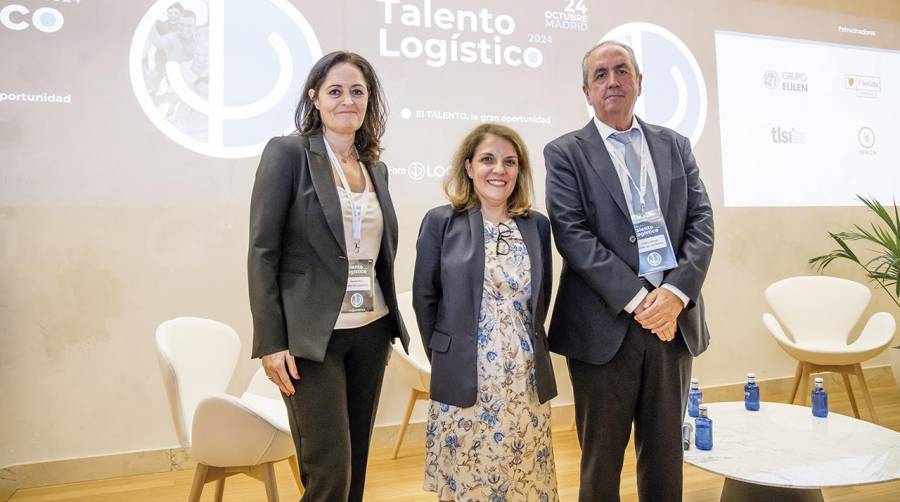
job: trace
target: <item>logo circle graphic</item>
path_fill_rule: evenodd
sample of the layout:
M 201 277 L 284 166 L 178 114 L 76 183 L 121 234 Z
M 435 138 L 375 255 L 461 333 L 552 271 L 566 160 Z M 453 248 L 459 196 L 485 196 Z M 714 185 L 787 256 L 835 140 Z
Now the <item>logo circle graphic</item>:
M 652 266 L 659 266 L 662 262 L 662 258 L 660 253 L 654 251 L 648 254 L 647 259 L 648 263 Z
M 780 83 L 780 78 L 777 71 L 770 70 L 763 73 L 763 82 L 764 86 L 771 90 L 777 89 Z
M 354 308 L 358 308 L 362 306 L 364 302 L 364 300 L 362 294 L 358 293 L 354 293 L 353 295 L 352 293 L 350 300 L 351 304 Z
M 871 149 L 875 143 L 875 136 L 874 131 L 870 128 L 866 126 L 859 129 L 858 136 L 858 140 L 861 146 L 867 149 Z
M 686 44 L 671 32 L 656 24 L 640 22 L 622 24 L 602 36 L 601 41 L 614 40 L 625 43 L 632 47 L 644 78 L 642 92 L 635 105 L 635 114 L 648 122 L 670 128 L 689 138 L 692 145 L 696 145 L 705 127 L 708 97 L 706 84 L 698 62 Z M 594 117 L 594 110 L 588 105 L 589 116 Z
M 424 179 L 426 172 L 426 168 L 421 162 L 415 161 L 409 164 L 407 171 L 409 175 L 414 181 L 418 181 Z
M 267 0 L 252 2 L 237 0 L 158 0 L 148 10 L 137 26 L 130 46 L 129 65 L 132 89 L 143 111 L 154 125 L 172 141 L 194 152 L 217 158 L 244 158 L 259 155 L 270 137 L 293 130 L 293 112 L 297 102 L 295 94 L 302 86 L 311 67 L 322 55 L 320 45 L 310 24 L 288 0 Z

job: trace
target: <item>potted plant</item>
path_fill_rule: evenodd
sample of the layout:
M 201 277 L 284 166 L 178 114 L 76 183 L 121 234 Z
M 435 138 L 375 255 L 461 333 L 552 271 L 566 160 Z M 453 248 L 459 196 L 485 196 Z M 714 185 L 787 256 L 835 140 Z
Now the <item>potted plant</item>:
M 865 272 L 868 278 L 879 285 L 895 305 L 900 309 L 900 214 L 894 200 L 893 213 L 876 200 L 856 195 L 880 221 L 870 224 L 870 229 L 865 229 L 859 225 L 854 225 L 853 231 L 834 233 L 829 232 L 829 236 L 839 247 L 826 254 L 809 259 L 810 264 L 817 266 L 818 271 L 822 272 L 829 264 L 838 259 L 850 260 L 860 266 Z M 900 387 L 900 346 L 893 346 L 890 351 L 892 369 L 896 384 Z M 868 244 L 875 244 L 875 249 L 868 249 L 868 254 L 873 256 L 864 260 L 849 246 L 852 241 L 863 241 Z

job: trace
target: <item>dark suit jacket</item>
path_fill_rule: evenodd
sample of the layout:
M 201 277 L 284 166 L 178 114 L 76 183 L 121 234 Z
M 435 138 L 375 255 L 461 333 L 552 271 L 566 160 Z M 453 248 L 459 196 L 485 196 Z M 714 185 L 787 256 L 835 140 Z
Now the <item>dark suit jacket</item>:
M 557 248 L 565 260 L 550 325 L 550 346 L 552 351 L 590 364 L 605 364 L 617 353 L 632 317 L 622 309 L 642 287 L 638 274 L 638 253 L 637 242 L 621 184 L 601 136 L 592 120 L 585 127 L 554 140 L 544 148 L 547 204 Z M 657 175 L 660 207 L 663 213 L 678 262 L 677 268 L 665 272 L 663 282 L 674 285 L 689 297 L 690 302 L 678 318 L 678 329 L 692 355 L 700 355 L 708 346 L 709 338 L 700 291 L 708 269 L 713 249 L 713 221 L 710 203 L 688 140 L 671 130 L 641 122 Z
M 324 141 L 320 133 L 307 136 L 295 135 L 274 138 L 265 146 L 256 175 L 250 206 L 250 231 L 248 261 L 249 291 L 254 330 L 252 357 L 258 357 L 287 349 L 294 355 L 319 362 L 323 360 L 345 293 L 348 276 L 348 263 L 340 203 Z M 388 172 L 381 161 L 366 164 L 383 216 L 383 233 L 376 268 L 376 276 L 393 319 L 391 338 L 399 337 L 406 349 L 408 336 L 397 306 L 394 272 L 398 225 L 388 189 Z
M 485 261 L 483 220 L 480 210 L 456 211 L 447 205 L 431 209 L 423 219 L 419 233 L 413 285 L 413 304 L 423 342 L 432 365 L 430 397 L 435 401 L 462 407 L 474 406 L 478 393 L 477 362 L 477 331 L 481 307 Z M 546 217 L 532 210 L 529 216 L 514 217 L 529 254 L 532 287 L 531 308 L 533 324 L 530 336 L 533 347 L 538 396 L 541 403 L 551 399 L 557 392 L 544 326 L 552 288 L 552 251 L 550 247 L 550 224 Z

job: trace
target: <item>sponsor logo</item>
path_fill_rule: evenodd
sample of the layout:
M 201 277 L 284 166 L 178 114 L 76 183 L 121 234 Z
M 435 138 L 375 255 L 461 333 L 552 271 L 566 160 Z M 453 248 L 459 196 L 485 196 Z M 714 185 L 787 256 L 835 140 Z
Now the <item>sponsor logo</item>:
M 764 86 L 770 90 L 794 93 L 808 93 L 809 89 L 808 82 L 808 75 L 804 72 L 798 72 L 769 70 L 763 73 L 762 81 Z
M 364 303 L 364 299 L 362 294 L 358 293 L 354 293 L 353 295 L 352 293 L 350 300 L 351 304 L 354 308 L 358 308 L 362 306 Z
M 874 132 L 871 128 L 864 126 L 858 132 L 858 139 L 860 146 L 867 149 L 871 149 L 875 144 L 875 136 Z
M 449 166 L 425 164 L 419 161 L 413 161 L 404 168 L 397 168 L 393 167 L 389 168 L 391 175 L 407 176 L 414 181 L 419 181 L 428 178 L 443 178 L 449 171 Z
M 772 143 L 779 144 L 802 144 L 806 142 L 806 134 L 793 127 L 772 126 L 770 131 Z
M 856 96 L 868 98 L 877 98 L 881 90 L 881 81 L 880 77 L 874 76 L 866 76 L 849 74 L 844 76 L 845 89 L 850 90 L 855 92 Z
M 646 121 L 671 128 L 689 138 L 692 144 L 696 144 L 704 129 L 707 110 L 707 90 L 704 78 L 696 58 L 684 42 L 671 32 L 660 26 L 649 23 L 636 22 L 618 26 L 603 36 L 601 40 L 618 40 L 631 46 L 644 76 L 642 93 L 635 104 L 635 113 Z M 595 111 L 588 105 L 588 113 L 592 118 Z
M 662 263 L 662 258 L 660 253 L 654 251 L 647 255 L 647 260 L 648 264 L 655 267 Z
M 291 131 L 296 97 L 292 92 L 302 87 L 309 70 L 322 55 L 318 40 L 304 16 L 288 0 L 263 0 L 252 2 L 237 0 L 201 0 L 185 1 L 159 0 L 151 6 L 137 27 L 132 42 L 129 59 L 132 88 L 142 109 L 153 124 L 169 138 L 183 147 L 211 157 L 226 158 L 252 157 L 260 153 L 269 137 Z
M 42 7 L 34 10 L 33 12 L 25 6 L 18 4 L 9 4 L 0 9 L 0 25 L 10 30 L 17 31 L 21 31 L 33 28 L 41 32 L 48 33 L 54 33 L 59 31 L 64 26 L 64 18 L 60 11 L 51 7 Z
M 780 85 L 781 81 L 777 71 L 766 71 L 763 75 L 763 84 L 769 89 L 776 90 Z

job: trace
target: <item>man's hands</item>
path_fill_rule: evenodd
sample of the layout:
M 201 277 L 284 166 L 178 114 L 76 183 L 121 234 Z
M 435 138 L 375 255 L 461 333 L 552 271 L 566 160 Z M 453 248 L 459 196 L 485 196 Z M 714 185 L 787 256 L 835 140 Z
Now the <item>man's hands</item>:
M 635 320 L 644 328 L 654 333 L 663 341 L 670 341 L 674 338 L 677 327 L 677 317 L 685 307 L 680 298 L 668 289 L 660 287 L 651 291 L 637 307 L 634 311 Z

